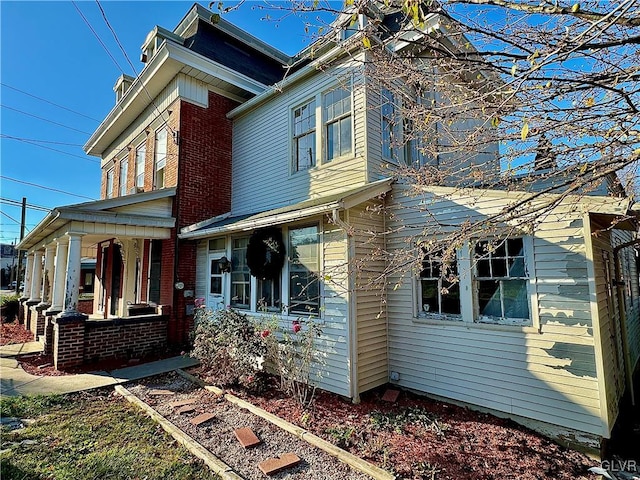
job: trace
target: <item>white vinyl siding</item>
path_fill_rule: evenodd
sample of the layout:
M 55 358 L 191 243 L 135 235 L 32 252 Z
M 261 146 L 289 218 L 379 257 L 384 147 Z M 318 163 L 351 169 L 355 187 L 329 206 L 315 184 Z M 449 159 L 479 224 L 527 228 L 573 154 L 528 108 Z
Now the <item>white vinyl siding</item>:
M 359 394 L 388 382 L 387 333 L 387 323 L 386 300 L 384 293 L 385 288 L 382 274 L 386 265 L 382 257 L 374 260 L 370 257 L 378 249 L 384 249 L 385 245 L 384 234 L 384 216 L 380 211 L 373 213 L 376 209 L 367 210 L 367 206 L 378 207 L 377 202 L 372 202 L 349 210 L 347 220 L 354 230 L 354 236 L 350 238 L 355 258 L 350 260 L 349 264 L 355 276 L 355 314 L 357 345 L 357 393 Z M 366 258 L 366 266 L 360 264 Z
M 234 118 L 232 174 L 233 178 L 232 201 L 232 211 L 238 215 L 280 207 L 350 189 L 364 184 L 366 180 L 366 162 L 364 158 L 364 107 L 357 102 L 365 100 L 362 94 L 362 78 L 355 72 L 353 81 L 354 153 L 324 164 L 320 163 L 312 168 L 292 172 L 293 138 L 292 120 L 293 110 L 313 98 L 322 98 L 321 94 L 340 84 L 342 77 L 337 80 L 335 69 L 327 72 L 319 72 L 291 87 L 284 93 L 278 94 L 262 105 L 241 116 Z M 317 105 L 317 117 L 321 117 L 321 108 Z M 321 152 L 316 150 L 317 158 L 322 158 Z M 323 124 L 318 121 L 318 128 Z M 322 144 L 317 138 L 317 144 Z
M 464 318 L 464 322 L 437 322 L 414 318 L 413 303 L 415 299 L 410 282 L 396 276 L 389 279 L 389 286 L 399 285 L 398 289 L 388 288 L 389 348 L 389 370 L 400 373 L 399 385 L 452 399 L 597 435 L 602 434 L 602 426 L 593 332 L 582 219 L 583 213 L 567 202 L 557 207 L 534 233 L 532 238 L 534 265 L 528 276 L 536 279 L 532 293 L 531 327 L 474 324 L 472 318 Z M 436 187 L 418 197 L 408 196 L 398 184 L 394 188 L 391 212 L 397 219 L 387 225 L 387 231 L 395 232 L 388 237 L 387 249 L 402 248 L 406 243 L 409 228 L 396 230 L 399 225 L 424 227 L 429 218 L 451 226 L 440 229 L 443 233 L 456 231 L 463 222 L 476 220 L 500 211 L 506 204 L 509 193 L 487 191 L 477 192 Z

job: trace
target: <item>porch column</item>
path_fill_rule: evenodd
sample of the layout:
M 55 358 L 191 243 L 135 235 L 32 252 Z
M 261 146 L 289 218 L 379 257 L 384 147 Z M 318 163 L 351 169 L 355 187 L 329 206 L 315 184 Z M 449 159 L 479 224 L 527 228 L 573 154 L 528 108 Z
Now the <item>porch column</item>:
M 63 310 L 63 306 L 65 282 L 65 276 L 68 252 L 68 237 L 56 238 L 56 248 L 53 285 L 51 301 L 51 307 L 47 310 L 46 315 L 52 315 L 57 314 Z
M 81 241 L 82 233 L 66 232 L 69 239 L 68 254 L 66 268 L 66 282 L 64 300 L 64 310 L 63 317 L 69 313 L 78 315 L 77 309 L 78 303 L 81 268 Z
M 24 290 L 21 299 L 26 300 L 30 298 L 31 292 L 31 282 L 34 259 L 34 253 L 28 253 L 26 257 L 26 261 L 24 281 Z
M 42 270 L 43 250 L 35 250 L 33 258 L 33 269 L 31 281 L 30 299 L 26 302 L 34 304 L 40 302 L 41 298 L 42 274 Z
M 56 243 L 50 243 L 45 246 L 44 269 L 42 285 L 42 300 L 39 306 L 50 306 L 51 302 L 53 282 L 54 272 L 53 273 L 54 265 L 54 260 L 56 249 Z

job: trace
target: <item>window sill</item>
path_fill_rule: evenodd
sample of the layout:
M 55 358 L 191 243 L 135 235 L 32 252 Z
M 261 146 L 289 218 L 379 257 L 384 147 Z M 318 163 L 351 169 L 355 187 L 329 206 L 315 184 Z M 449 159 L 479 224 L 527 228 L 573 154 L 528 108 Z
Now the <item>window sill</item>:
M 312 316 L 305 314 L 286 314 L 282 312 L 278 311 L 253 311 L 246 309 L 241 309 L 243 310 L 238 310 L 248 315 L 256 317 L 264 318 L 268 318 L 277 317 L 279 320 L 288 322 L 299 321 L 302 323 L 306 322 L 311 316 L 315 323 L 319 324 L 323 324 L 326 322 L 322 316 Z
M 351 153 L 334 158 L 328 161 L 324 161 L 309 168 L 301 170 L 291 170 L 290 176 L 294 176 L 306 172 L 310 174 L 316 171 L 322 170 L 328 168 L 337 163 L 341 163 L 347 161 L 355 160 L 357 157 L 351 151 Z
M 538 328 L 530 325 L 505 324 L 491 323 L 482 323 L 465 321 L 461 318 L 457 319 L 453 317 L 441 317 L 433 315 L 429 317 L 414 317 L 411 321 L 415 324 L 446 327 L 463 327 L 469 329 L 473 329 L 493 331 L 503 331 L 519 333 L 531 333 L 540 334 Z

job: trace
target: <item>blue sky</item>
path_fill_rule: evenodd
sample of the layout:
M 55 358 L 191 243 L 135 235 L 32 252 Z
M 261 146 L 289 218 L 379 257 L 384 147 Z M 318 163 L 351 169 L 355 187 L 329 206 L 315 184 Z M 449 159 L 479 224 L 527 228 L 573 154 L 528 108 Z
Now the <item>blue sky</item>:
M 29 205 L 48 208 L 99 199 L 100 175 L 99 158 L 85 156 L 82 146 L 115 103 L 114 83 L 122 72 L 106 52 L 76 9 L 80 10 L 125 73 L 135 75 L 105 22 L 95 1 L 59 2 L 2 1 L 0 5 L 0 105 L 0 229 L 0 243 L 13 243 L 19 236 L 20 207 L 10 203 L 26 197 Z M 143 65 L 139 60 L 141 46 L 147 34 L 156 24 L 173 30 L 194 2 L 150 1 L 133 1 L 121 2 L 100 0 L 107 18 L 138 74 Z M 262 20 L 265 14 L 260 2 L 246 2 L 240 9 L 223 17 L 252 34 L 289 54 L 295 53 L 311 42 L 301 18 L 291 16 L 280 22 Z M 32 229 L 47 213 L 35 208 L 27 208 L 26 230 Z M 55 189 L 76 194 L 70 195 L 54 191 Z M 270 11 L 271 17 L 278 17 L 277 12 Z M 209 2 L 198 2 L 207 7 Z

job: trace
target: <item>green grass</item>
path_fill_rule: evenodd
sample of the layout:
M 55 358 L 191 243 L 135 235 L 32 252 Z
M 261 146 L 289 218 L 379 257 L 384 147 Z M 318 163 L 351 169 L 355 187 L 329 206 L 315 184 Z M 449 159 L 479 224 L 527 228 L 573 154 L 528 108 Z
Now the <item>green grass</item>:
M 14 416 L 36 419 L 34 423 L 20 431 L 12 432 L 3 431 L 0 443 L 5 450 L 11 442 L 34 440 L 36 444 L 15 446 L 0 456 L 0 478 L 21 480 L 40 479 L 72 480 L 109 479 L 176 479 L 202 480 L 218 478 L 202 463 L 180 446 L 153 421 L 136 408 L 120 397 L 85 394 L 39 397 L 5 398 L 0 399 L 1 416 Z

